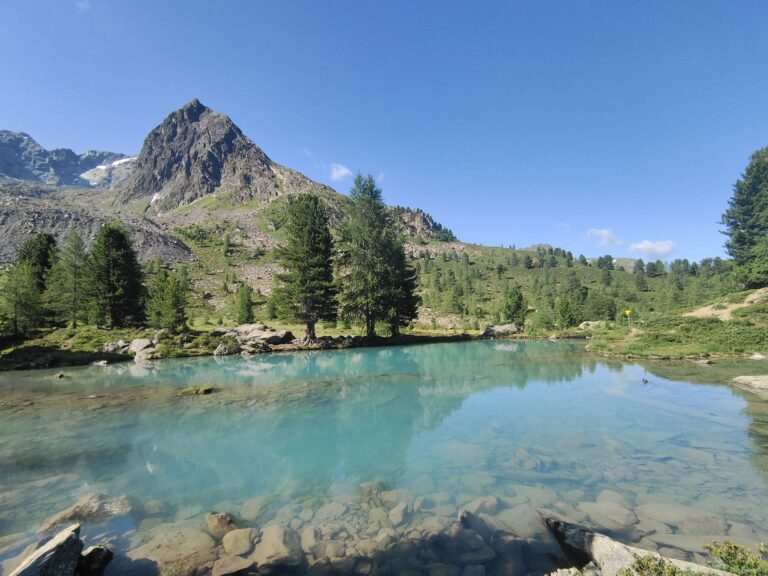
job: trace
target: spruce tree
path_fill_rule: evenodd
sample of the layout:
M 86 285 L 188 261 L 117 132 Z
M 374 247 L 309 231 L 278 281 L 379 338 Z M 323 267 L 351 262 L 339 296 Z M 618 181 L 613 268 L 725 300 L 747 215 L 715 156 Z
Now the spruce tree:
M 290 320 L 303 323 L 306 328 L 305 342 L 310 343 L 316 340 L 315 324 L 321 320 L 334 320 L 336 316 L 336 293 L 333 275 L 333 243 L 329 228 L 324 203 L 316 196 L 305 193 L 291 199 L 288 211 L 288 219 L 285 227 L 287 234 L 287 243 L 277 250 L 278 261 L 287 271 L 276 276 L 278 285 L 275 290 L 274 299 L 282 316 Z
M 29 333 L 31 329 L 41 326 L 43 318 L 43 309 L 41 295 L 36 284 L 37 270 L 33 264 L 26 260 L 18 260 L 8 271 L 0 293 L 0 311 L 11 332 L 15 336 L 20 336 Z
M 51 269 L 47 282 L 48 286 L 44 296 L 45 303 L 51 310 L 59 315 L 74 328 L 85 316 L 84 278 L 87 254 L 84 242 L 78 232 L 73 229 L 67 236 L 61 249 L 58 259 Z
M 399 337 L 401 327 L 405 327 L 418 316 L 418 310 L 421 300 L 416 293 L 417 283 L 417 275 L 415 271 L 409 264 L 405 252 L 402 237 L 392 229 L 387 240 L 388 248 L 387 264 L 388 272 L 385 278 L 386 283 L 383 303 L 384 305 L 385 317 L 390 327 L 390 332 L 393 337 Z
M 120 327 L 141 322 L 144 318 L 143 293 L 143 273 L 125 230 L 118 223 L 109 223 L 101 228 L 96 236 L 85 267 L 85 293 L 88 301 L 89 316 L 94 323 L 110 327 Z

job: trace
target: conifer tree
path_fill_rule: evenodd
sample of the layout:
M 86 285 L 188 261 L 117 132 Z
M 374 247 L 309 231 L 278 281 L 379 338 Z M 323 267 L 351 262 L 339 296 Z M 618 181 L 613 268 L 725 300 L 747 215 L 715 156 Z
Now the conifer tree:
M 0 295 L 0 312 L 8 325 L 11 332 L 14 336 L 20 336 L 28 333 L 31 329 L 39 326 L 43 318 L 43 308 L 40 293 L 36 282 L 37 278 L 37 270 L 31 262 L 26 260 L 18 260 L 8 271 Z
M 46 287 L 46 283 L 49 272 L 55 261 L 57 256 L 57 248 L 55 239 L 50 233 L 40 233 L 26 240 L 20 247 L 17 257 L 17 261 L 28 262 L 32 267 L 35 278 L 35 284 L 39 293 L 42 294 Z
M 333 275 L 333 245 L 324 204 L 316 195 L 302 194 L 290 200 L 288 218 L 285 228 L 288 236 L 286 244 L 277 250 L 278 261 L 288 272 L 276 276 L 278 285 L 275 290 L 274 300 L 282 316 L 290 320 L 302 322 L 306 328 L 305 342 L 310 343 L 316 340 L 315 324 L 321 320 L 334 320 L 336 316 L 336 292 Z
M 155 328 L 166 329 L 173 333 L 181 332 L 186 328 L 187 318 L 186 309 L 188 298 L 188 287 L 181 273 L 170 272 L 160 267 L 148 282 L 146 311 L 149 324 Z
M 253 304 L 252 297 L 252 290 L 247 284 L 242 283 L 238 285 L 233 305 L 234 317 L 238 325 L 245 324 L 249 324 L 254 322 Z
M 528 311 L 528 305 L 521 288 L 518 284 L 512 283 L 506 288 L 500 314 L 500 321 L 503 323 L 513 323 L 517 325 L 520 330 L 524 330 L 526 316 Z
M 111 327 L 121 327 L 143 321 L 144 317 L 143 288 L 142 284 L 143 273 L 125 230 L 118 223 L 109 223 L 100 229 L 95 239 L 85 267 L 85 292 L 88 303 L 89 316 L 94 323 Z
M 735 183 L 728 207 L 722 218 L 722 222 L 726 227 L 728 238 L 726 245 L 728 252 L 733 258 L 738 270 L 738 277 L 744 280 L 746 285 L 752 287 L 768 285 L 768 277 L 765 273 L 768 263 L 765 258 L 768 248 L 766 238 L 768 234 L 768 146 L 755 152 L 740 179 Z
M 383 202 L 381 192 L 371 175 L 364 177 L 359 173 L 355 178 L 350 195 L 351 204 L 340 231 L 340 305 L 343 317 L 358 318 L 364 323 L 366 336 L 374 337 L 376 321 L 387 317 L 382 306 L 386 289 L 386 274 L 388 270 L 388 247 L 387 236 L 392 225 L 389 212 Z
M 85 245 L 82 238 L 74 228 L 67 236 L 60 252 L 59 257 L 51 269 L 47 282 L 48 286 L 44 296 L 45 303 L 52 311 L 62 316 L 73 328 L 77 327 L 77 323 L 83 320 L 85 316 L 85 310 L 84 279 L 87 256 Z

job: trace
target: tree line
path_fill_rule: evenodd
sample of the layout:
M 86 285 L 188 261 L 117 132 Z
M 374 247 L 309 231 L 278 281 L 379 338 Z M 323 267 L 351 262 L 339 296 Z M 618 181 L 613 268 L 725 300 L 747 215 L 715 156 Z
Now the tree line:
M 60 248 L 51 234 L 41 233 L 26 240 L 20 248 L 16 260 L 7 272 L 0 294 L 0 318 L 12 336 L 22 336 L 39 327 L 68 325 L 75 327 L 84 322 L 108 328 L 147 325 L 176 331 L 185 325 L 188 282 L 182 273 L 170 272 L 159 266 L 151 267 L 148 275 L 143 271 L 127 233 L 121 225 L 113 222 L 105 225 L 98 231 L 89 251 L 77 230 L 70 231 Z

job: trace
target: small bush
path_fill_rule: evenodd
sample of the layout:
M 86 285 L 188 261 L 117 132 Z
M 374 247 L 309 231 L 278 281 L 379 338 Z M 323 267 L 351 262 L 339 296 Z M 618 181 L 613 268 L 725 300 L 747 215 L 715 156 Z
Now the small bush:
M 742 576 L 768 576 L 768 558 L 766 558 L 767 549 L 761 544 L 755 553 L 745 547 L 728 541 L 720 542 L 716 541 L 709 545 L 704 545 L 703 548 L 719 561 L 712 566 Z

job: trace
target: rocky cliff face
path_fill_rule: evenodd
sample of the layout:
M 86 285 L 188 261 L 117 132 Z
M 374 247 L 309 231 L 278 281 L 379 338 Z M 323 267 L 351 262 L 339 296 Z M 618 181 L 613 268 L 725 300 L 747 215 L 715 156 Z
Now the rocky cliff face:
M 147 136 L 132 175 L 119 197 L 124 203 L 145 197 L 157 211 L 165 211 L 190 203 L 217 190 L 225 191 L 234 201 L 245 203 L 255 200 L 265 204 L 282 193 L 309 191 L 314 188 L 324 188 L 298 173 L 277 165 L 257 146 L 226 116 L 209 109 L 196 99 L 182 108 L 172 113 Z
M 124 159 L 124 155 L 110 152 L 88 151 L 79 155 L 67 148 L 47 150 L 38 144 L 32 137 L 25 133 L 0 130 L 0 174 L 10 178 L 60 186 L 65 185 L 86 185 L 90 184 L 80 175 L 103 164 L 108 164 Z

